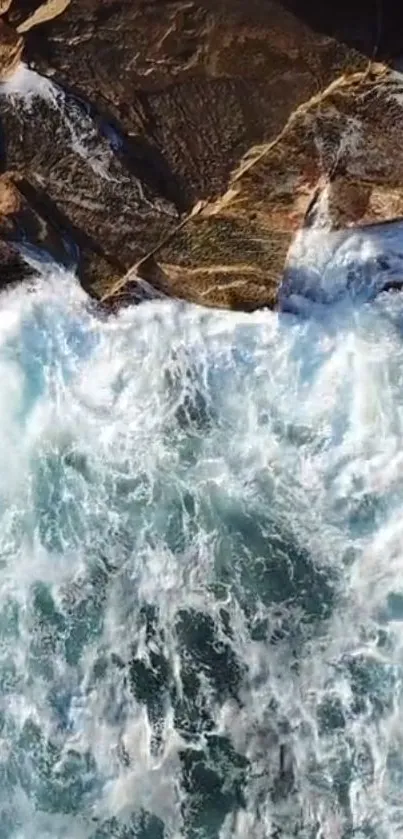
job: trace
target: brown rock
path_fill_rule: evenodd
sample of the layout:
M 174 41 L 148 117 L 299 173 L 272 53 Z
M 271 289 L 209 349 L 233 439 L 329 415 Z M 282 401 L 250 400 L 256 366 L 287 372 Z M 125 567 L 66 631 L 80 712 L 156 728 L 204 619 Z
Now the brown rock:
M 252 0 L 246 5 L 238 0 L 166 0 L 72 1 L 56 19 L 45 22 L 46 14 L 62 8 L 56 1 L 15 0 L 8 17 L 21 29 L 42 21 L 44 25 L 27 32 L 27 58 L 75 92 L 74 96 L 55 89 L 48 99 L 36 99 L 29 112 L 4 98 L 0 99 L 0 115 L 6 140 L 4 165 L 23 174 L 25 197 L 40 217 L 56 222 L 80 248 L 79 275 L 85 287 L 98 296 L 118 295 L 134 285 L 133 273 L 115 283 L 134 263 L 138 275 L 160 291 L 205 304 L 247 309 L 276 304 L 284 264 L 292 238 L 301 225 L 315 223 L 334 227 L 380 221 L 402 212 L 403 169 L 398 140 L 403 126 L 400 81 L 382 66 L 369 70 L 366 56 L 307 26 L 299 4 L 296 17 L 274 0 Z
M 143 181 L 126 163 L 124 153 L 114 153 L 107 139 L 76 99 L 62 96 L 57 100 L 38 98 L 27 109 L 17 100 L 0 97 L 0 116 L 5 140 L 3 165 L 20 174 L 19 189 L 24 191 L 27 203 L 41 216 L 62 231 L 79 252 L 78 273 L 84 287 L 94 294 L 103 294 L 105 283 L 114 281 L 159 240 L 175 228 L 178 218 L 177 208 L 154 189 L 152 180 L 158 177 L 159 157 L 154 153 L 154 169 L 145 160 Z M 19 230 L 27 231 L 27 217 L 24 222 L 13 226 L 10 235 L 17 238 Z M 38 232 L 29 234 L 29 240 L 38 245 Z
M 120 276 L 115 264 L 111 263 L 98 248 L 94 247 L 89 237 L 69 223 L 57 209 L 40 187 L 33 184 L 16 172 L 8 172 L 0 177 L 0 243 L 3 247 L 7 242 L 10 247 L 10 252 L 14 254 L 14 248 L 21 239 L 35 248 L 49 255 L 58 263 L 67 267 L 73 267 L 77 258 L 77 249 L 79 249 L 78 270 L 80 278 L 91 287 L 91 281 L 95 283 L 101 277 L 103 282 L 107 277 L 111 283 Z M 32 274 L 27 266 L 21 273 L 21 280 Z
M 0 288 L 2 289 L 9 285 L 19 283 L 30 278 L 34 275 L 33 269 L 28 265 L 15 247 L 9 243 L 0 240 Z
M 273 307 L 276 303 L 278 290 L 285 262 L 285 258 L 292 238 L 288 231 L 274 230 L 265 235 L 254 219 L 225 213 L 209 215 L 206 207 L 207 216 L 202 213 L 194 217 L 153 256 L 140 262 L 137 269 L 139 276 L 164 294 L 186 299 L 202 305 L 249 311 L 266 306 Z
M 22 238 L 34 247 L 45 251 L 52 256 L 55 261 L 66 265 L 72 260 L 65 239 L 66 233 L 45 210 L 41 203 L 38 195 L 29 183 L 16 173 L 9 172 L 0 176 L 0 241 L 17 242 Z
M 13 0 L 0 0 L 0 15 L 4 15 L 9 9 Z
M 17 33 L 15 29 L 6 24 L 3 20 L 0 19 L 0 81 L 7 78 L 14 72 L 20 61 L 24 43 L 22 37 Z
M 314 220 L 334 229 L 358 224 L 375 224 L 403 215 L 403 153 L 399 140 L 403 131 L 403 79 L 379 65 L 369 73 L 340 78 L 295 111 L 276 141 L 253 149 L 233 174 L 228 189 L 221 198 L 207 204 L 137 267 L 138 274 L 164 292 L 184 297 L 198 303 L 246 309 L 275 305 L 289 248 L 296 231 Z
M 237 0 L 202 0 L 137 1 L 87 0 L 71 3 L 62 15 L 46 25 L 27 33 L 27 55 L 42 72 L 49 73 L 96 107 L 103 115 L 118 121 L 119 127 L 126 136 L 151 143 L 159 151 L 180 187 L 183 207 L 190 210 L 196 201 L 218 195 L 226 188 L 231 171 L 248 148 L 257 143 L 270 141 L 278 134 L 292 111 L 347 68 L 364 68 L 367 59 L 329 38 L 313 32 L 272 0 L 252 0 L 245 5 Z
M 17 26 L 17 31 L 21 33 L 25 33 L 37 25 L 42 24 L 53 19 L 63 13 L 72 0 L 44 0 L 46 1 L 40 4 L 28 17 Z
M 7 21 L 16 28 L 20 24 L 34 13 L 42 4 L 44 0 L 12 0 L 7 13 Z
M 12 180 L 8 175 L 5 174 L 0 176 L 0 220 L 4 217 L 18 213 L 21 208 L 21 203 L 22 197 L 18 189 Z
M 142 2 L 88 0 L 70 3 L 61 16 L 27 34 L 27 57 L 47 72 L 53 72 L 88 103 L 57 89 L 46 99 L 37 97 L 27 111 L 21 102 L 0 97 L 0 114 L 5 142 L 4 166 L 20 173 L 47 210 L 80 246 L 79 276 L 87 290 L 103 296 L 116 280 L 163 241 L 169 241 L 183 215 L 199 200 L 225 193 L 232 169 L 238 165 L 243 153 L 257 142 L 270 142 L 276 137 L 294 109 L 344 68 L 366 66 L 365 58 L 328 38 L 315 34 L 271 0 L 252 0 L 247 9 L 235 0 L 223 0 L 217 4 L 199 0 L 183 3 L 177 0 Z M 177 246 L 166 244 L 163 261 L 170 264 L 170 292 L 208 303 L 250 308 L 261 303 L 274 300 L 281 256 L 289 241 L 290 227 L 280 232 L 280 240 L 263 241 L 260 223 L 225 213 L 219 226 L 206 212 L 180 233 L 185 239 L 182 257 L 177 261 Z M 38 22 L 38 0 L 15 0 L 8 17 L 18 25 L 31 14 Z

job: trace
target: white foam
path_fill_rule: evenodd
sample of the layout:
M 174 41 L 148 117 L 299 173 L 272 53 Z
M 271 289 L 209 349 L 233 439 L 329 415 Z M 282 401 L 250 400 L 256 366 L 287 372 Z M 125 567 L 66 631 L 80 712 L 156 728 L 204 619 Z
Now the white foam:
M 27 107 L 31 106 L 36 96 L 45 99 L 53 106 L 57 106 L 59 98 L 59 90 L 49 77 L 44 76 L 29 68 L 22 61 L 11 76 L 1 82 L 0 88 L 0 92 L 4 95 L 14 98 L 24 100 Z
M 21 63 L 12 76 L 0 84 L 0 95 L 6 96 L 13 102 L 15 107 L 22 108 L 29 112 L 34 108 L 37 98 L 46 101 L 48 105 L 59 113 L 60 119 L 70 133 L 72 150 L 86 161 L 96 174 L 103 179 L 111 180 L 110 167 L 116 147 L 116 133 L 110 129 L 108 135 L 109 139 L 103 138 L 94 122 L 85 105 L 67 93 L 50 78 L 42 75 Z
M 263 312 L 251 315 L 210 312 L 162 299 L 99 321 L 71 277 L 59 271 L 28 293 L 22 287 L 3 296 L 0 312 L 0 432 L 3 443 L 0 458 L 0 677 L 5 685 L 0 706 L 6 721 L 0 741 L 0 772 L 10 766 L 11 754 L 19 767 L 15 782 L 0 795 L 1 817 L 13 819 L 13 837 L 94 837 L 96 826 L 113 817 L 123 825 L 143 809 L 165 824 L 167 837 L 186 837 L 186 791 L 183 785 L 180 751 L 203 748 L 203 737 L 186 738 L 176 726 L 171 697 L 164 700 L 159 749 L 154 746 L 152 713 L 132 692 L 127 670 L 133 654 L 147 662 L 161 644 L 179 694 L 184 692 L 181 651 L 174 624 L 181 609 L 207 614 L 218 624 L 224 605 L 232 628 L 230 645 L 243 669 L 238 702 L 232 697 L 215 698 L 203 679 L 199 686 L 218 734 L 250 761 L 244 800 L 227 814 L 220 828 L 220 838 L 281 834 L 325 837 L 362 836 L 370 824 L 379 836 L 394 839 L 402 833 L 398 778 L 401 767 L 398 736 L 403 720 L 401 680 L 403 629 L 398 613 L 402 574 L 402 439 L 403 302 L 395 294 L 358 306 L 341 304 L 310 318 Z M 279 545 L 284 534 L 297 551 L 305 551 L 323 580 L 335 576 L 335 603 L 324 616 L 310 619 L 297 601 L 309 579 L 284 603 L 270 603 L 271 587 L 276 587 L 276 566 L 265 576 L 265 545 Z M 76 811 L 62 813 L 63 781 L 74 753 L 77 777 L 89 783 Z M 280 629 L 288 621 L 291 627 L 277 643 L 253 637 L 239 597 L 249 598 L 253 617 Z M 158 610 L 161 639 L 148 642 L 138 629 L 142 601 Z M 287 793 L 274 795 L 282 737 L 287 749 L 285 764 L 295 777 Z M 321 707 L 334 700 L 343 716 L 343 727 L 322 727 Z M 39 581 L 52 598 L 52 606 L 38 605 L 35 592 Z M 226 592 L 218 600 L 212 590 L 219 579 Z M 54 761 L 50 777 L 42 776 L 45 760 Z M 290 550 L 287 561 L 298 575 L 298 561 Z M 27 724 L 38 726 L 29 747 Z M 51 792 L 57 803 L 46 812 Z M 367 686 L 360 700 L 360 678 Z
M 401 282 L 403 275 L 403 222 L 397 220 L 390 222 L 336 231 L 323 230 L 319 227 L 301 230 L 297 235 L 290 251 L 283 286 L 283 303 L 286 308 L 295 301 L 298 307 L 298 295 L 302 300 L 302 306 L 306 297 L 319 303 L 332 303 L 344 297 L 364 300 L 373 299 L 386 285 Z

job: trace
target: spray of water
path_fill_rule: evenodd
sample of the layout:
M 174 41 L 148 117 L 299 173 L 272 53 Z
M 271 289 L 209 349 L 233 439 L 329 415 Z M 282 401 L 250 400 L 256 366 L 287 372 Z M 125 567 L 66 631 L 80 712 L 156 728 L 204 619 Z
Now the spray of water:
M 110 125 L 97 123 L 89 105 L 66 91 L 50 79 L 40 74 L 21 63 L 13 75 L 0 84 L 0 95 L 7 98 L 15 109 L 22 109 L 27 113 L 33 112 L 37 102 L 41 100 L 56 113 L 62 124 L 68 130 L 72 151 L 83 159 L 98 177 L 108 181 L 116 179 L 113 169 L 114 153 L 120 146 L 120 138 Z
M 357 305 L 346 299 L 309 317 L 263 312 L 250 316 L 205 311 L 172 301 L 153 301 L 106 319 L 91 307 L 73 277 L 48 264 L 36 286 L 2 294 L 0 317 L 0 566 L 0 836 L 24 838 L 87 839 L 176 837 L 346 839 L 389 839 L 403 835 L 401 735 L 402 723 L 403 600 L 402 575 L 403 304 L 398 294 Z

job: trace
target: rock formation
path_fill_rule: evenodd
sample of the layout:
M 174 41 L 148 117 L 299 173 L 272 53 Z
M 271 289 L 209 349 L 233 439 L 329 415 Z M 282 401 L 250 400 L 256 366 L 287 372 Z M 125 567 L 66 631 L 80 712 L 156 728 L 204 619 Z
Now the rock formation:
M 376 222 L 402 215 L 403 163 L 398 139 L 403 117 L 403 83 L 387 62 L 396 57 L 395 34 L 388 36 L 376 2 L 371 15 L 360 0 L 351 0 L 349 10 L 363 26 L 343 29 L 342 15 L 305 0 L 165 0 L 13 0 L 0 6 L 0 75 L 6 82 L 0 95 L 3 183 L 0 187 L 0 237 L 11 243 L 23 237 L 67 264 L 76 260 L 79 279 L 90 293 L 105 300 L 135 299 L 138 276 L 157 290 L 203 304 L 245 309 L 275 305 L 287 255 L 294 233 L 302 226 L 323 219 L 334 227 Z M 39 76 L 16 69 L 20 56 Z M 7 211 L 2 209 L 2 189 L 9 184 Z M 13 208 L 10 183 L 17 190 L 20 203 Z
M 227 191 L 216 200 L 208 202 L 171 237 L 138 266 L 139 274 L 168 294 L 190 298 L 202 304 L 247 309 L 275 305 L 279 282 L 293 237 L 300 228 L 314 223 L 334 229 L 360 224 L 371 224 L 403 216 L 403 158 L 399 150 L 399 138 L 403 131 L 403 85 L 398 76 L 377 64 L 367 72 L 339 78 L 324 91 L 296 109 L 275 141 L 252 149 L 232 175 Z
M 14 73 L 20 62 L 24 44 L 23 39 L 15 29 L 7 24 L 3 19 L 0 19 L 0 79 L 5 79 Z

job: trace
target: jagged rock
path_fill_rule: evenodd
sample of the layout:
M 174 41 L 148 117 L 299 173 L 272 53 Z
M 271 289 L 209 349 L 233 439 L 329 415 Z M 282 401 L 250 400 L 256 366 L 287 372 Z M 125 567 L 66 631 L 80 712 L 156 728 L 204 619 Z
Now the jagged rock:
M 23 241 L 51 255 L 55 261 L 67 266 L 73 263 L 72 253 L 68 243 L 68 231 L 57 225 L 57 218 L 47 211 L 44 204 L 39 195 L 28 181 L 15 172 L 8 172 L 0 176 L 0 240 L 14 242 Z
M 23 40 L 16 30 L 0 19 L 0 81 L 5 79 L 13 73 L 20 62 L 23 49 Z
M 10 24 L 22 31 L 27 31 L 38 24 L 47 22 L 62 13 L 72 0 L 11 0 L 8 4 L 8 9 L 5 9 L 3 13 L 7 12 L 7 19 Z
M 34 274 L 33 270 L 14 247 L 9 243 L 4 242 L 0 240 L 0 288 L 2 289 L 9 285 L 16 284 L 31 278 Z
M 287 254 L 292 237 L 288 231 L 262 229 L 253 217 L 239 216 L 225 213 L 209 216 L 209 207 L 190 219 L 188 223 L 152 256 L 144 259 L 137 267 L 138 275 L 164 294 L 186 299 L 201 305 L 228 308 L 249 311 L 262 307 L 275 305 Z M 116 293 L 113 286 L 109 293 Z
M 0 178 L 0 225 L 3 220 L 18 213 L 21 207 L 21 197 L 17 188 L 11 178 L 6 175 L 2 175 Z
M 17 30 L 21 33 L 25 33 L 34 27 L 53 19 L 63 13 L 72 0 L 45 0 L 41 5 L 36 8 L 29 16 L 18 25 Z
M 13 0 L 0 0 L 0 15 L 4 15 L 9 9 L 11 5 L 12 1 Z
M 158 158 L 155 154 L 155 171 L 150 171 L 150 164 L 143 163 L 143 180 L 125 164 L 124 150 L 114 152 L 107 137 L 81 104 L 74 99 L 50 88 L 46 95 L 30 101 L 27 108 L 19 98 L 0 97 L 0 116 L 4 139 L 3 167 L 19 173 L 26 198 L 40 216 L 51 221 L 80 251 L 78 270 L 83 285 L 93 294 L 102 295 L 105 285 L 114 281 L 162 237 L 175 228 L 179 216 L 174 204 L 157 193 L 146 181 L 158 177 Z M 14 226 L 17 237 L 20 229 L 31 239 L 25 223 Z
M 166 294 L 174 294 L 204 304 L 246 309 L 275 305 L 288 251 L 296 231 L 313 221 L 333 229 L 359 224 L 373 224 L 403 216 L 403 154 L 399 140 L 403 131 L 403 78 L 378 64 L 368 73 L 342 77 L 295 111 L 276 141 L 251 150 L 232 177 L 227 191 L 217 200 L 206 205 L 137 267 L 138 274 Z
M 25 197 L 46 222 L 53 218 L 80 249 L 79 275 L 86 289 L 104 298 L 125 296 L 129 286 L 138 298 L 133 273 L 152 285 L 159 292 L 185 297 L 198 303 L 246 309 L 276 304 L 280 282 L 292 237 L 301 225 L 324 221 L 332 227 L 383 220 L 402 212 L 400 186 L 403 182 L 397 128 L 401 129 L 400 87 L 397 78 L 383 67 L 369 69 L 368 59 L 382 44 L 380 37 L 346 38 L 363 49 L 361 53 L 328 36 L 338 30 L 338 12 L 325 14 L 301 0 L 252 0 L 246 5 L 238 0 L 147 0 L 64 1 L 14 0 L 7 19 L 26 33 L 26 58 L 75 93 L 63 94 L 61 88 L 49 88 L 47 96 L 31 101 L 29 112 L 18 101 L 0 98 L 0 115 L 5 145 L 3 167 L 19 171 L 23 177 Z M 67 6 L 57 19 L 45 21 L 46 14 Z
M 272 0 L 252 0 L 246 4 L 233 0 L 169 0 L 165 3 L 124 0 L 119 2 L 88 0 L 84 3 L 73 0 L 64 13 L 53 22 L 27 33 L 27 56 L 41 72 L 49 73 L 98 108 L 100 113 L 118 121 L 121 130 L 138 143 L 146 142 L 158 150 L 180 191 L 182 209 L 190 210 L 196 201 L 220 194 L 226 187 L 231 171 L 248 148 L 258 142 L 268 141 L 276 136 L 293 110 L 347 68 L 363 69 L 368 59 L 327 37 L 314 33 Z
M 252 0 L 247 9 L 236 0 L 222 0 L 217 4 L 203 0 L 152 2 L 72 1 L 58 18 L 26 32 L 26 56 L 44 71 L 56 75 L 74 94 L 63 94 L 62 88 L 49 88 L 45 96 L 30 101 L 28 110 L 20 99 L 0 97 L 0 118 L 5 142 L 3 168 L 19 172 L 34 196 L 35 211 L 54 220 L 80 248 L 79 277 L 90 293 L 103 297 L 133 264 L 137 264 L 162 241 L 169 241 L 179 222 L 200 199 L 217 197 L 227 189 L 231 172 L 245 151 L 258 142 L 272 142 L 296 107 L 343 70 L 365 68 L 367 59 L 326 36 L 315 34 L 272 0 Z M 205 303 L 252 308 L 267 299 L 266 287 L 278 285 L 280 260 L 288 233 L 273 254 L 274 240 L 259 242 L 260 228 L 251 221 L 248 229 L 242 220 L 225 218 L 211 238 L 212 224 L 205 215 L 183 230 L 183 259 L 176 261 L 176 249 L 165 252 L 171 264 L 169 291 L 195 299 L 192 289 L 199 288 L 196 298 Z M 20 28 L 27 19 L 38 21 L 46 6 L 35 0 L 14 0 L 7 19 Z M 218 281 L 224 277 L 226 288 L 217 293 Z

